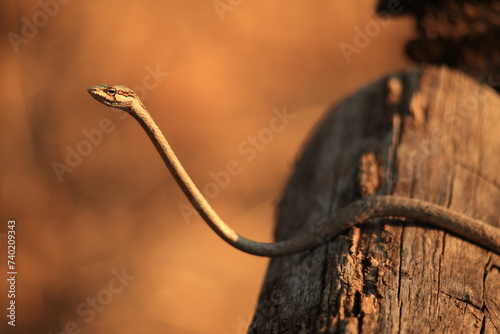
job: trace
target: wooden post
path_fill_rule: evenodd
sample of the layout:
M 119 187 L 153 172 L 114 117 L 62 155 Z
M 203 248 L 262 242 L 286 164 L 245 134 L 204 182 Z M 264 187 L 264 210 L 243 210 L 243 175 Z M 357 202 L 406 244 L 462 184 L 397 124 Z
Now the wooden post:
M 443 66 L 429 66 L 385 77 L 365 87 L 332 110 L 317 130 L 300 158 L 280 204 L 275 236 L 277 240 L 290 238 L 317 227 L 331 212 L 362 197 L 387 194 L 420 199 L 447 207 L 500 228 L 500 98 L 495 90 L 460 71 Z M 500 256 L 443 231 L 418 222 L 383 219 L 351 230 L 308 252 L 271 260 L 259 303 L 248 333 L 500 333 Z
M 334 109 L 315 134 L 298 163 L 280 204 L 276 235 L 277 240 L 293 237 L 313 228 L 329 213 L 361 197 L 375 194 L 389 194 L 420 199 L 442 205 L 498 227 L 500 212 L 500 100 L 495 91 L 458 72 L 442 67 L 431 67 L 421 71 L 410 71 L 382 79 L 366 87 Z M 322 332 L 367 333 L 421 333 L 430 331 L 457 333 L 496 333 L 500 327 L 500 256 L 445 232 L 416 222 L 395 220 L 380 220 L 374 223 L 357 227 L 311 251 L 288 257 L 273 259 L 268 270 L 250 333 L 308 333 Z

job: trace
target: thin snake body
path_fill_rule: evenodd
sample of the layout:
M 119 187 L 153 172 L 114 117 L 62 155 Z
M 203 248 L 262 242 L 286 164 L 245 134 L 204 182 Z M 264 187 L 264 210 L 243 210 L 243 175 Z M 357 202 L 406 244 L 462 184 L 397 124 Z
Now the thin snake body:
M 409 219 L 429 224 L 448 231 L 490 250 L 500 254 L 500 229 L 451 210 L 447 208 L 419 200 L 392 196 L 374 196 L 363 199 L 346 206 L 337 211 L 327 218 L 323 230 L 316 233 L 307 234 L 288 240 L 266 243 L 253 241 L 239 235 L 224 222 L 218 215 L 195 185 L 181 164 L 164 136 L 136 94 L 130 89 L 124 86 L 112 85 L 98 85 L 87 89 L 91 96 L 105 105 L 123 110 L 136 119 L 150 138 L 172 175 L 191 203 L 205 221 L 221 238 L 234 247 L 244 252 L 260 256 L 273 257 L 295 254 L 314 248 L 357 224 L 361 224 L 371 221 L 375 218 L 396 218 Z

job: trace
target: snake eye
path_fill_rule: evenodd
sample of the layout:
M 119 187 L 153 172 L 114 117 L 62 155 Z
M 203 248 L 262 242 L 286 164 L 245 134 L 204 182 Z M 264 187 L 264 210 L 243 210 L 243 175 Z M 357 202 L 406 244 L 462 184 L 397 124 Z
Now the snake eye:
M 116 89 L 114 88 L 108 88 L 106 91 L 107 94 L 114 95 L 116 93 Z

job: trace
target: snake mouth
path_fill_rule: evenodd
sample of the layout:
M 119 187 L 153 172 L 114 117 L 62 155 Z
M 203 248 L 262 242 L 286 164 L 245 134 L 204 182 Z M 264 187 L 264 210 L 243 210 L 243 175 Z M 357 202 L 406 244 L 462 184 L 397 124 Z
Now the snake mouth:
M 113 106 L 112 101 L 103 93 L 102 88 L 103 85 L 97 85 L 99 86 L 88 87 L 87 91 L 94 99 L 108 106 L 114 107 Z
M 99 89 L 98 86 L 92 86 L 94 87 L 89 87 L 87 90 L 87 92 L 93 97 L 95 98 L 100 95 L 98 93 Z

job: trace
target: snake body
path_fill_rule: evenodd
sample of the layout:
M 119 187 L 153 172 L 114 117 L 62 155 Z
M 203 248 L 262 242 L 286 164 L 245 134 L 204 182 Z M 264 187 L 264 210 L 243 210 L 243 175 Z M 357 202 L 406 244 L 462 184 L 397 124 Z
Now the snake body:
M 193 206 L 205 221 L 221 238 L 234 247 L 244 252 L 260 256 L 274 257 L 294 254 L 314 248 L 355 225 L 365 223 L 377 218 L 395 218 L 410 219 L 428 224 L 443 229 L 494 252 L 500 254 L 500 229 L 451 210 L 447 208 L 419 200 L 392 196 L 373 196 L 362 199 L 344 207 L 329 216 L 321 231 L 300 236 L 288 240 L 266 243 L 250 240 L 238 234 L 221 219 L 202 194 L 188 175 L 164 136 L 135 92 L 125 86 L 113 85 L 98 85 L 87 89 L 91 96 L 105 105 L 123 110 L 136 119 L 150 138 L 174 178 Z

